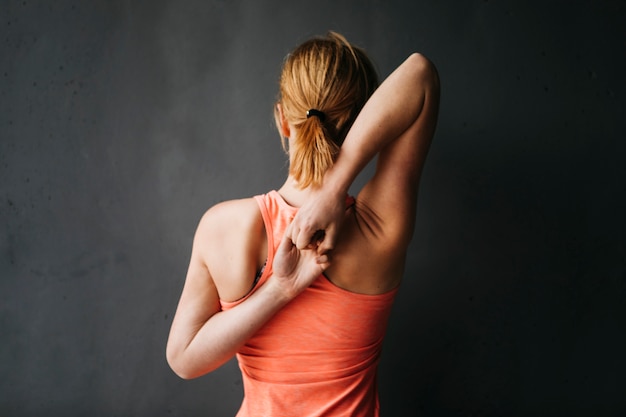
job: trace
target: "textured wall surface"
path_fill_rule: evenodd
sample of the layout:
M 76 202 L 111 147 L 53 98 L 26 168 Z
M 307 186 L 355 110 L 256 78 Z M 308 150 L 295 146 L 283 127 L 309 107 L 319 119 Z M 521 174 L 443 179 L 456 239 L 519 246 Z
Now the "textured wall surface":
M 384 77 L 412 51 L 422 51 L 438 65 L 443 85 L 440 124 L 423 177 L 415 237 L 410 250 L 406 276 L 392 316 L 380 368 L 380 388 L 383 416 L 612 416 L 626 412 L 626 368 L 625 167 L 626 7 L 623 1 L 299 1 L 0 1 L 0 416 L 234 416 L 243 389 L 235 362 L 194 381 L 182 381 L 168 369 L 164 353 L 168 330 L 185 275 L 193 232 L 202 213 L 218 201 L 260 193 L 281 185 L 286 164 L 271 117 L 278 73 L 283 56 L 302 40 L 333 28 L 369 51 Z

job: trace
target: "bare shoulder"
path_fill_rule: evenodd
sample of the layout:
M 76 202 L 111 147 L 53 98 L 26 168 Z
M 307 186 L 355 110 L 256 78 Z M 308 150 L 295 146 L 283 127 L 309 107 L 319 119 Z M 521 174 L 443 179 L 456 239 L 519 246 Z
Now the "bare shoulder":
M 200 221 L 196 235 L 195 244 L 199 249 L 207 267 L 214 281 L 221 299 L 227 301 L 233 301 L 244 296 L 254 279 L 256 272 L 262 264 L 267 253 L 264 225 L 258 205 L 253 198 L 246 198 L 221 202 L 212 207 L 205 213 Z
M 214 232 L 224 228 L 229 229 L 236 226 L 242 226 L 249 223 L 254 220 L 259 211 L 258 206 L 254 198 L 243 198 L 245 199 L 229 200 L 218 203 L 206 211 L 201 220 L 199 228 L 203 229 L 208 228 Z

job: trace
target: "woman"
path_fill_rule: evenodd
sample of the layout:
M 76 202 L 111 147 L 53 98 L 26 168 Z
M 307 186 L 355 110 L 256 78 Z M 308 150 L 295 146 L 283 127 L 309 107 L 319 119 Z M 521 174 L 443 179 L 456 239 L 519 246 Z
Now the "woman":
M 244 382 L 244 399 L 237 416 L 377 416 L 379 408 L 375 374 L 391 305 L 403 275 L 407 247 L 412 236 L 420 174 L 436 124 L 439 91 L 436 71 L 431 63 L 419 54 L 410 55 L 372 94 L 378 82 L 371 63 L 363 51 L 349 44 L 340 34 L 330 33 L 327 37 L 308 40 L 293 51 L 285 60 L 280 81 L 280 95 L 275 111 L 277 124 L 290 158 L 289 176 L 280 189 L 260 196 L 221 203 L 209 209 L 198 224 L 188 273 L 167 345 L 167 359 L 173 370 L 182 378 L 194 378 L 214 370 L 237 354 Z M 354 199 L 346 196 L 349 186 L 366 164 L 377 154 L 376 172 Z

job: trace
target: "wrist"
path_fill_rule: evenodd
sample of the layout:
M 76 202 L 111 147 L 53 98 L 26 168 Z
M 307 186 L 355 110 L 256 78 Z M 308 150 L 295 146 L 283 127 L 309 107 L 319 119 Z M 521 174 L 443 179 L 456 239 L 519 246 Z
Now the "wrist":
M 278 275 L 273 274 L 268 280 L 262 288 L 266 290 L 268 297 L 280 307 L 282 307 L 291 301 L 297 294 L 289 288 L 282 283 L 288 279 L 282 279 Z
M 352 177 L 336 164 L 325 173 L 323 183 L 321 187 L 323 191 L 336 197 L 343 198 L 348 192 L 352 182 Z

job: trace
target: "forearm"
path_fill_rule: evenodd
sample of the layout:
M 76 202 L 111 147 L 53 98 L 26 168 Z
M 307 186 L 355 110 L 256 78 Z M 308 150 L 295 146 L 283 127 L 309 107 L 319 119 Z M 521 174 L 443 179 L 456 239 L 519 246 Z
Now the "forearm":
M 438 79 L 433 65 L 425 58 L 418 54 L 413 54 L 394 71 L 380 86 L 364 106 L 348 134 L 343 144 L 336 163 L 325 175 L 323 188 L 338 195 L 344 195 L 358 174 L 384 147 L 397 138 L 417 121 L 421 114 L 427 94 L 437 87 Z
M 254 292 L 248 299 L 229 310 L 216 313 L 195 329 L 186 329 L 182 326 L 173 330 L 179 333 L 170 336 L 171 342 L 168 346 L 167 358 L 171 368 L 182 378 L 189 379 L 201 376 L 216 369 L 229 360 L 245 343 L 252 336 L 290 300 L 271 280 Z

